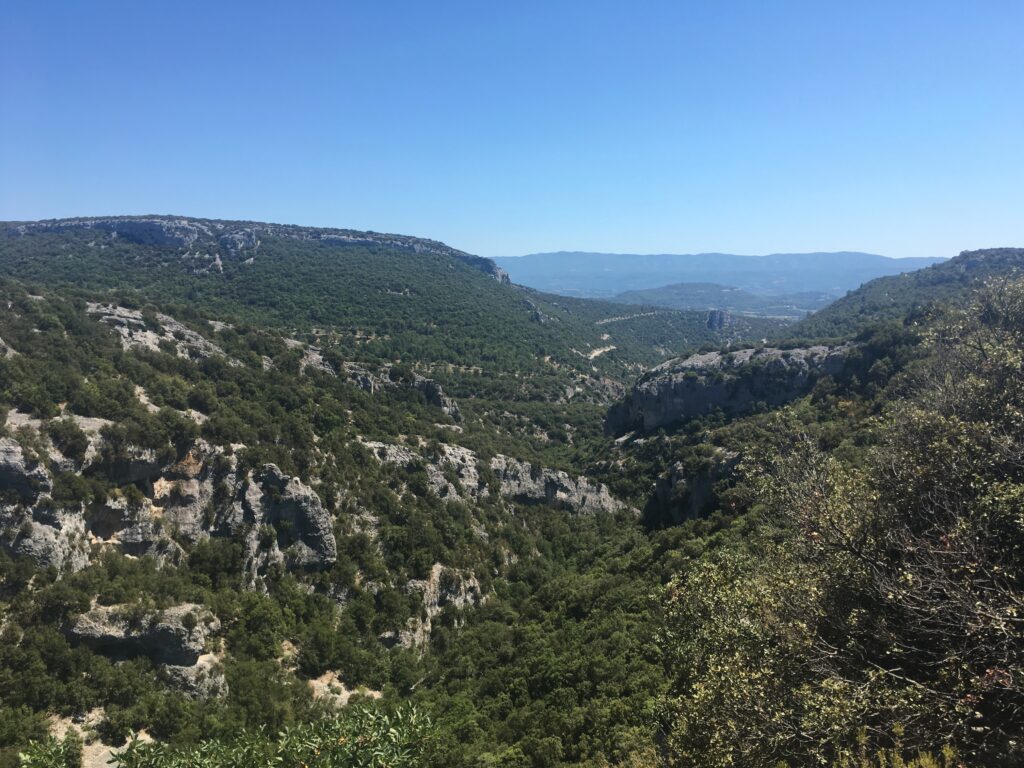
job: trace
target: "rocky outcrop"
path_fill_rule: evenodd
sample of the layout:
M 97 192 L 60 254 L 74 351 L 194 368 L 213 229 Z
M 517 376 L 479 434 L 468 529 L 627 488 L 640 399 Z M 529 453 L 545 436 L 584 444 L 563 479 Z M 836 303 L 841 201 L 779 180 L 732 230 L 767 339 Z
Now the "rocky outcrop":
M 11 438 L 0 437 L 0 496 L 15 497 L 25 501 L 31 501 L 37 498 L 40 493 L 49 491 L 51 487 L 50 475 L 42 464 L 26 456 L 20 444 Z
M 708 311 L 706 318 L 706 326 L 709 330 L 720 331 L 725 329 L 733 324 L 733 317 L 729 311 L 718 309 Z
M 420 595 L 422 607 L 422 615 L 409 620 L 407 627 L 396 635 L 382 638 L 386 641 L 396 642 L 406 648 L 421 647 L 428 643 L 431 633 L 433 620 L 447 608 L 460 611 L 481 604 L 485 599 L 479 582 L 474 574 L 445 566 L 435 562 L 427 579 L 419 580 L 410 580 L 406 586 L 406 592 Z
M 41 463 L 27 455 L 18 442 L 9 438 L 0 438 L 0 547 L 15 556 L 29 558 L 43 568 L 52 567 L 59 571 L 76 571 L 88 565 L 88 552 L 81 516 L 56 509 L 49 495 L 52 485 L 49 473 Z
M 243 543 L 249 584 L 255 586 L 266 569 L 275 563 L 286 569 L 307 570 L 329 567 L 337 558 L 333 513 L 326 509 L 315 491 L 296 477 L 288 476 L 272 463 L 240 476 L 237 470 L 237 458 L 200 440 L 179 460 L 161 458 L 157 452 L 125 445 L 116 451 L 99 450 L 84 469 L 102 472 L 129 493 L 113 490 L 104 499 L 60 508 L 49 498 L 50 476 L 42 464 L 27 457 L 15 440 L 0 438 L 0 505 L 0 545 L 9 552 L 64 571 L 79 570 L 89 564 L 91 551 L 115 550 L 131 557 L 152 556 L 160 565 L 181 563 L 187 548 L 209 537 L 231 537 Z M 23 428 L 41 429 L 41 424 L 24 423 Z M 82 471 L 71 466 L 65 471 Z
M 128 605 L 100 606 L 78 616 L 68 628 L 68 635 L 71 640 L 116 658 L 128 658 L 145 655 L 156 663 L 187 666 L 195 664 L 206 651 L 208 638 L 220 630 L 220 622 L 208 609 L 199 604 L 185 603 L 161 611 L 147 612 L 139 615 Z
M 139 244 L 178 249 L 182 259 L 193 263 L 195 272 L 223 271 L 223 263 L 232 261 L 250 265 L 257 256 L 263 239 L 274 238 L 322 242 L 327 245 L 358 245 L 390 248 L 446 256 L 462 262 L 502 283 L 510 282 L 507 273 L 492 260 L 463 252 L 436 241 L 409 236 L 329 228 L 319 228 L 251 222 L 198 219 L 173 216 L 124 216 L 120 217 L 89 217 L 19 223 L 8 227 L 7 236 L 22 237 L 53 232 L 83 231 L 96 233 L 98 237 L 118 238 Z
M 13 409 L 8 411 L 3 425 L 12 432 L 26 428 L 34 432 L 40 441 L 45 444 L 50 456 L 60 471 L 73 471 L 92 464 L 97 458 L 104 443 L 101 433 L 104 428 L 113 424 L 110 420 L 92 417 L 86 417 L 65 413 L 62 419 L 71 421 L 85 433 L 88 443 L 84 454 L 83 461 L 79 462 L 66 458 L 52 441 L 44 427 L 44 422 L 28 413 Z
M 464 497 L 478 499 L 486 497 L 489 493 L 487 485 L 482 481 L 475 452 L 460 446 L 445 444 L 439 446 L 439 455 L 429 459 L 406 446 L 372 441 L 361 442 L 378 461 L 407 468 L 423 467 L 429 487 L 438 497 L 444 499 Z
M 461 421 L 461 413 L 457 401 L 447 395 L 440 384 L 432 379 L 413 373 L 411 384 L 407 381 L 391 379 L 391 367 L 385 366 L 375 373 L 357 364 L 346 362 L 343 365 L 343 370 L 354 384 L 372 395 L 392 387 L 409 386 L 421 393 L 429 404 L 435 406 L 455 421 Z
M 145 499 L 138 505 L 131 505 L 122 496 L 89 505 L 84 509 L 84 524 L 91 544 L 107 547 L 115 547 L 125 554 L 134 557 L 152 556 L 161 564 L 181 562 L 185 551 L 169 534 L 169 526 L 149 499 Z
M 624 508 L 623 504 L 611 496 L 606 486 L 583 477 L 573 477 L 562 471 L 547 468 L 499 455 L 490 462 L 490 467 L 499 482 L 501 495 L 519 503 L 534 504 L 544 504 L 579 514 L 592 514 L 611 513 Z
M 149 319 L 140 311 L 112 304 L 88 303 L 87 308 L 88 313 L 95 316 L 103 323 L 110 326 L 120 337 L 122 346 L 126 349 L 142 349 L 150 351 L 159 351 L 162 343 L 172 346 L 178 356 L 187 359 L 202 359 L 216 356 L 227 357 L 219 346 L 167 315 L 158 312 Z M 238 365 L 237 361 L 228 362 Z
M 624 401 L 613 406 L 606 419 L 606 430 L 611 434 L 621 434 L 630 430 L 650 431 L 682 422 L 719 409 L 729 415 L 748 413 L 762 407 L 780 406 L 807 393 L 821 375 L 839 375 L 845 367 L 852 345 L 822 346 L 784 350 L 776 348 L 747 349 L 730 352 L 709 352 L 667 362 L 653 369 L 638 382 Z
M 210 653 L 199 656 L 195 663 L 190 665 L 163 665 L 162 670 L 165 677 L 170 684 L 186 693 L 193 698 L 206 699 L 226 696 L 228 692 L 228 685 L 221 664 L 221 658 L 215 654 Z
M 13 555 L 30 559 L 42 568 L 53 568 L 60 572 L 76 572 L 89 564 L 89 550 L 83 520 L 80 514 L 54 509 L 48 497 L 44 497 L 31 507 L 21 504 L 0 506 L 0 546 Z
M 343 365 L 343 370 L 352 382 L 362 390 L 371 394 L 375 394 L 392 384 L 386 377 L 383 377 L 372 372 L 363 366 L 354 363 L 346 362 Z
M 494 478 L 498 494 L 513 502 L 525 504 L 545 504 L 577 514 L 593 514 L 615 512 L 625 508 L 624 504 L 611 496 L 606 486 L 583 477 L 574 477 L 565 472 L 530 464 L 502 455 L 496 455 L 485 468 Z M 380 461 L 409 468 L 423 467 L 430 489 L 440 498 L 456 498 L 481 499 L 490 495 L 491 490 L 476 454 L 467 448 L 442 443 L 436 456 L 427 457 L 403 445 L 364 441 L 363 445 Z
M 233 460 L 222 456 L 210 446 L 200 441 L 184 458 L 165 469 L 158 480 L 153 483 L 153 505 L 159 507 L 161 517 L 169 527 L 175 531 L 177 537 L 193 544 L 215 531 L 214 524 L 215 495 L 219 486 L 225 499 L 232 494 L 237 485 Z M 214 466 L 222 462 L 224 466 L 219 475 Z M 222 531 L 228 536 L 230 531 Z
M 65 631 L 72 643 L 81 644 L 115 659 L 145 657 L 160 665 L 170 680 L 191 693 L 204 696 L 226 693 L 226 684 L 213 655 L 207 652 L 212 638 L 220 629 L 220 621 L 206 608 L 200 604 L 186 603 L 160 611 L 140 612 L 127 605 L 99 606 L 75 618 Z
M 108 446 L 101 449 L 95 465 L 117 485 L 125 485 L 131 483 L 150 483 L 159 477 L 165 466 L 165 462 L 155 449 L 130 444 L 119 446 L 117 450 L 108 450 Z
M 454 420 L 458 422 L 461 418 L 459 406 L 455 400 L 447 396 L 441 386 L 433 380 L 419 375 L 414 375 L 413 388 L 423 394 L 428 403 L 437 407 Z
M 235 506 L 241 510 L 244 519 L 253 521 L 258 526 L 271 526 L 274 532 L 274 540 L 265 556 L 271 560 L 281 558 L 288 568 L 314 568 L 327 567 L 337 560 L 337 547 L 333 531 L 333 518 L 323 506 L 319 496 L 297 478 L 286 475 L 274 464 L 265 464 L 257 476 L 250 481 L 243 497 Z M 267 549 L 268 543 L 264 540 L 262 549 Z
M 310 370 L 321 372 L 332 376 L 336 376 L 337 372 L 324 358 L 322 349 L 316 346 L 303 344 L 300 340 L 285 338 L 284 343 L 288 349 L 298 349 L 302 351 L 302 356 L 299 362 L 299 367 L 300 373 Z

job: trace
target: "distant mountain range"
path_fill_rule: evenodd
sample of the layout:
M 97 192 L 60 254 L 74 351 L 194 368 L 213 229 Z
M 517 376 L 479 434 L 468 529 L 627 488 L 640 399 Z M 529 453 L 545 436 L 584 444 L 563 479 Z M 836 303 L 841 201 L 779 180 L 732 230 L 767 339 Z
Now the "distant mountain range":
M 680 255 L 668 254 L 643 255 L 576 252 L 559 252 L 495 258 L 494 262 L 508 273 L 513 282 L 541 290 L 567 295 L 585 297 L 613 297 L 627 291 L 650 289 L 681 283 L 710 283 L 742 289 L 750 293 L 768 296 L 808 293 L 821 293 L 835 299 L 874 278 L 912 271 L 941 262 L 942 258 L 911 258 L 899 259 L 859 252 L 826 252 L 756 256 L 714 253 Z

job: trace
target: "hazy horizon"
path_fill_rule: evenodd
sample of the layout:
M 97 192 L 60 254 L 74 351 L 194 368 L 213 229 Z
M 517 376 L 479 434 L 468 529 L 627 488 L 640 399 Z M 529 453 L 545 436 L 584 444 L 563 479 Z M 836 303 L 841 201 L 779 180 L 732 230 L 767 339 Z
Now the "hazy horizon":
M 16 4 L 4 14 L 0 71 L 7 109 L 0 130 L 0 220 L 170 211 L 207 218 L 248 219 L 428 236 L 484 257 L 554 251 L 779 253 L 850 249 L 894 256 L 952 255 L 962 250 L 1023 242 L 1024 78 L 1008 59 L 1024 28 L 1024 5 L 1004 1 L 984 4 L 872 2 L 845 7 L 809 2 L 702 4 L 526 3 L 489 8 L 465 2 L 436 5 L 328 4 L 297 10 L 257 4 Z
M 759 258 L 775 256 L 814 255 L 864 255 L 895 259 L 950 258 L 956 255 L 908 255 L 892 256 L 885 254 L 851 250 L 852 249 L 824 250 L 820 249 L 797 252 L 731 253 L 719 250 L 696 252 L 679 251 L 673 252 L 652 252 L 644 253 L 636 251 L 585 251 L 577 249 L 560 249 L 518 254 L 506 254 L 496 255 L 488 258 L 500 259 L 560 255 L 591 255 L 633 257 L 660 257 L 713 256 L 717 255 Z

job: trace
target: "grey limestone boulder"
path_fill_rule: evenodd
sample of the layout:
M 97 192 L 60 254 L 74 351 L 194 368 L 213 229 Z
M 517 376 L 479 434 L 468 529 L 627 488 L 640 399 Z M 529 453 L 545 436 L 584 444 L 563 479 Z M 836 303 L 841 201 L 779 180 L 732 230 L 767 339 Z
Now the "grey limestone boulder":
M 0 546 L 15 556 L 28 558 L 43 568 L 53 567 L 59 572 L 74 572 L 86 567 L 89 562 L 89 550 L 81 514 L 53 509 L 45 498 L 42 503 L 32 507 L 21 505 L 0 507 Z
M 40 493 L 51 490 L 51 481 L 48 473 L 43 465 L 26 456 L 18 442 L 8 437 L 0 437 L 0 496 L 15 494 L 22 499 L 28 501 L 34 500 Z
M 333 517 L 324 507 L 316 492 L 297 478 L 286 475 L 274 464 L 266 464 L 250 481 L 240 501 L 235 503 L 236 514 L 234 520 L 250 524 L 249 548 L 251 556 L 268 562 L 280 561 L 289 568 L 325 568 L 337 560 L 337 547 L 333 531 Z M 260 541 L 259 528 L 272 527 L 274 536 L 267 552 L 258 552 L 259 547 L 267 547 L 266 543 Z
M 199 604 L 185 603 L 160 611 L 146 612 L 139 615 L 128 605 L 99 606 L 78 616 L 66 631 L 71 640 L 116 658 L 147 657 L 157 663 L 181 666 L 193 666 L 205 652 L 208 638 L 220 630 L 220 622 L 208 609 Z

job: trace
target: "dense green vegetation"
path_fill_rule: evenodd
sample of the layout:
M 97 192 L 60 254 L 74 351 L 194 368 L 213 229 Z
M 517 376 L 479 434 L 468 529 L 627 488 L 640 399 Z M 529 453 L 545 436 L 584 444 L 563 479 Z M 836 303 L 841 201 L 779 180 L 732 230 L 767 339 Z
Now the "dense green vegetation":
M 111 763 L 118 768 L 217 768 L 224 766 L 243 768 L 325 766 L 332 768 L 413 768 L 429 761 L 431 733 L 429 721 L 414 710 L 381 711 L 377 708 L 353 705 L 343 712 L 302 725 L 284 729 L 272 737 L 263 730 L 252 732 L 243 731 L 228 740 L 203 741 L 190 748 L 170 748 L 160 743 L 144 742 L 133 736 L 124 749 L 113 754 Z M 72 737 L 59 741 L 53 739 L 32 743 L 20 757 L 24 768 L 65 768 L 76 765 L 81 753 L 81 745 Z
M 251 261 L 223 261 L 222 271 L 195 271 L 194 263 L 177 249 L 101 236 L 91 229 L 4 236 L 0 259 L 5 275 L 29 281 L 70 286 L 90 295 L 109 293 L 142 303 L 156 301 L 178 319 L 209 317 L 321 336 L 326 346 L 341 345 L 347 358 L 404 360 L 413 365 L 438 364 L 479 367 L 491 372 L 525 371 L 534 376 L 550 375 L 549 356 L 570 369 L 614 373 L 635 362 L 648 363 L 697 345 L 723 340 L 721 335 L 707 328 L 704 313 L 662 312 L 656 324 L 646 322 L 634 331 L 629 321 L 604 328 L 595 322 L 636 313 L 636 308 L 601 302 L 580 302 L 528 291 L 511 290 L 474 267 L 444 255 L 360 243 L 348 244 L 265 236 Z M 746 322 L 740 329 L 753 339 L 779 329 L 779 324 Z M 587 360 L 588 350 L 616 344 L 617 354 Z M 603 344 L 605 332 L 616 338 Z
M 893 741 L 923 749 L 951 743 L 969 764 L 992 766 L 1020 764 L 1020 683 L 1024 651 L 1020 627 L 1024 580 L 1024 534 L 1019 505 L 1021 488 L 1024 322 L 1024 283 L 991 285 L 961 310 L 951 310 L 931 323 L 925 339 L 928 353 L 891 382 L 877 417 L 862 424 L 852 444 L 833 446 L 830 434 L 796 421 L 798 413 L 779 414 L 774 439 L 748 461 L 748 482 L 754 494 L 758 530 L 739 547 L 712 554 L 689 567 L 669 586 L 667 650 L 674 695 L 667 717 L 671 762 L 682 765 L 770 765 L 852 757 L 859 738 L 874 748 L 890 748 Z
M 223 271 L 194 271 L 175 248 L 136 242 L 73 230 L 4 240 L 0 302 L 0 436 L 53 478 L 41 502 L 13 484 L 4 488 L 0 512 L 14 520 L 32 505 L 30 524 L 158 507 L 154 478 L 131 472 L 142 456 L 161 467 L 206 466 L 214 491 L 204 511 L 211 521 L 230 513 L 229 475 L 250 484 L 268 462 L 314 491 L 332 520 L 336 559 L 314 568 L 271 563 L 252 575 L 245 534 L 211 530 L 197 537 L 166 524 L 167 549 L 139 557 L 94 533 L 88 565 L 64 571 L 7 553 L 25 530 L 4 528 L 0 553 L 0 765 L 77 765 L 80 741 L 47 739 L 52 717 L 123 751 L 120 765 L 430 765 L 536 767 L 625 765 L 1014 765 L 1020 762 L 1022 547 L 1019 507 L 1024 436 L 1024 284 L 1000 281 L 976 293 L 974 276 L 901 303 L 913 311 L 842 316 L 827 333 L 849 329 L 850 364 L 783 408 L 730 419 L 717 412 L 653 434 L 607 438 L 601 425 L 609 403 L 636 374 L 668 352 L 761 339 L 780 328 L 770 323 L 708 329 L 705 316 L 556 297 L 501 284 L 465 261 L 434 252 L 265 237 L 252 263 L 224 258 Z M 165 666 L 141 653 L 124 658 L 78 643 L 67 628 L 90 607 L 119 606 L 136 620 L 183 603 L 206 605 L 219 622 L 206 647 L 225 675 L 226 695 L 198 696 L 176 684 Z M 603 481 L 627 507 L 587 516 L 552 503 L 523 503 L 500 497 L 489 459 L 499 453 Z M 129 347 L 87 303 L 101 299 L 137 312 L 145 329 L 161 331 L 165 312 L 184 324 L 157 344 Z M 438 458 L 457 446 L 475 451 L 482 492 L 439 496 L 434 471 L 459 488 L 459 474 Z M 416 382 L 427 375 L 458 402 L 459 414 L 446 413 Z M 365 441 L 403 447 L 414 457 L 408 465 L 378 461 Z M 288 522 L 254 531 L 261 547 L 290 540 Z M 974 258 L 976 274 L 1000 274 L 1017 257 Z M 208 356 L 186 346 L 191 332 L 220 348 Z M 164 499 L 187 493 L 179 469 Z M 355 693 L 339 711 L 330 687 Z M 480 600 L 462 599 L 459 580 L 478 589 Z M 141 729 L 158 744 L 127 741 Z M 314 343 L 325 365 L 307 362 Z M 794 331 L 808 337 L 814 318 Z M 422 641 L 401 640 L 418 627 Z
M 794 334 L 807 337 L 836 337 L 853 333 L 864 324 L 883 319 L 901 319 L 938 301 L 958 301 L 972 286 L 977 286 L 987 278 L 1016 274 L 1024 265 L 1024 249 L 1004 248 L 979 251 L 967 251 L 948 261 L 915 271 L 871 280 L 793 328 Z

